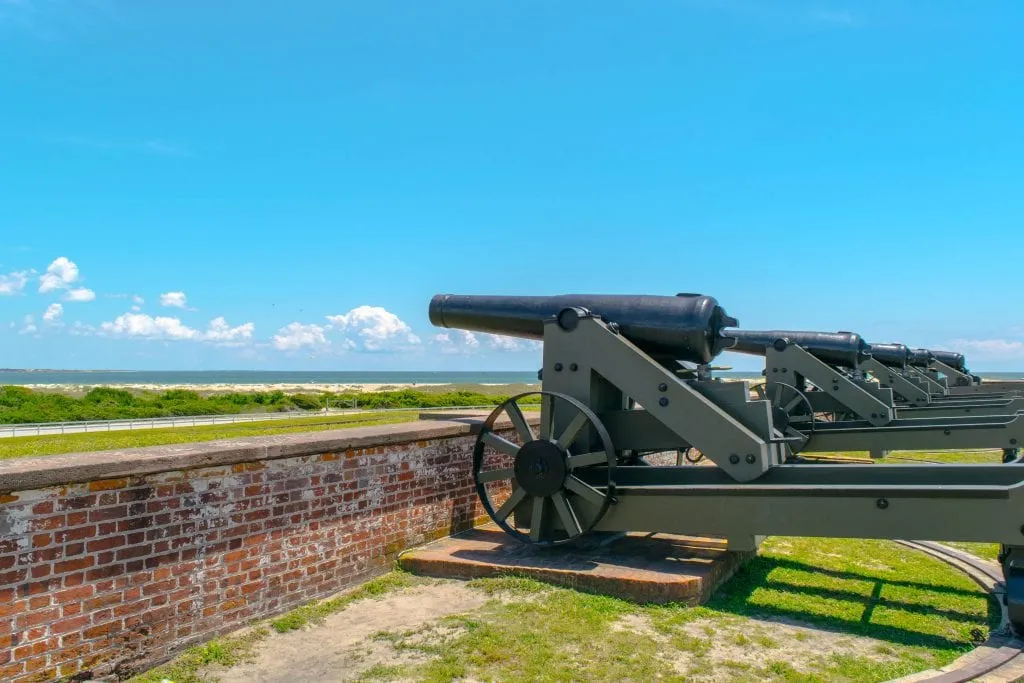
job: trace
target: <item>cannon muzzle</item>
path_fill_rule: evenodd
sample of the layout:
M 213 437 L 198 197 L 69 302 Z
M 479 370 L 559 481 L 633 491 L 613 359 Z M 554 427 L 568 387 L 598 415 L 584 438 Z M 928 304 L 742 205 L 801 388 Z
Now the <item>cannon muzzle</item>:
M 871 356 L 876 360 L 887 366 L 903 368 L 909 363 L 911 355 L 911 351 L 906 345 L 897 343 L 870 343 L 870 348 Z
M 911 349 L 910 351 L 909 366 L 926 368 L 932 362 L 933 356 L 932 352 L 926 349 Z
M 960 372 L 967 373 L 965 356 L 961 353 L 937 350 L 931 350 L 930 352 L 934 360 L 943 363 Z
M 551 296 L 508 296 L 439 294 L 433 297 L 429 309 L 429 319 L 435 326 L 542 340 L 545 321 L 554 318 L 565 308 L 583 308 L 609 322 L 617 325 L 622 335 L 650 355 L 657 358 L 707 364 L 732 342 L 721 335 L 722 328 L 738 325 L 713 297 L 696 294 L 680 294 L 675 296 L 575 294 Z
M 784 340 L 800 347 L 827 364 L 845 367 L 856 367 L 861 362 L 871 357 L 870 347 L 858 334 L 847 332 L 828 333 L 822 332 L 790 331 L 765 331 L 729 330 L 725 335 L 737 341 L 729 350 L 738 352 L 764 356 L 769 348 L 778 340 Z

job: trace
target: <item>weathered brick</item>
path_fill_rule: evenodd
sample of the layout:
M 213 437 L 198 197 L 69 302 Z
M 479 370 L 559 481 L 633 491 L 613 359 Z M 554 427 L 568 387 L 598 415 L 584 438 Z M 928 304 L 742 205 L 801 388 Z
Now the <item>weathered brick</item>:
M 96 526 L 81 526 L 81 527 L 58 530 L 53 535 L 56 543 L 66 543 L 70 541 L 82 540 L 94 537 L 97 532 Z
M 120 564 L 110 564 L 108 565 L 99 567 L 86 571 L 85 578 L 88 581 L 96 581 L 111 577 L 123 573 L 124 569 L 124 565 Z
M 105 522 L 111 520 L 121 519 L 127 516 L 127 506 L 122 505 L 97 509 L 89 512 L 89 522 Z M 116 530 L 116 526 L 110 530 L 112 532 Z
M 106 480 L 101 480 L 90 482 L 88 486 L 89 490 L 93 492 L 114 490 L 127 487 L 128 483 L 127 479 L 110 479 Z
M 62 634 L 77 630 L 90 623 L 91 617 L 87 613 L 53 622 L 50 626 L 51 633 L 56 634 Z
M 111 536 L 113 537 L 102 538 L 87 542 L 87 552 L 96 552 L 104 550 L 110 550 L 124 545 L 126 542 L 123 536 Z
M 39 641 L 27 644 L 19 647 L 15 647 L 12 654 L 14 660 L 24 660 L 38 655 L 45 654 L 47 650 L 47 645 L 46 641 Z
M 93 566 L 97 559 L 91 555 L 87 555 L 79 558 L 57 562 L 53 566 L 53 572 L 56 574 L 79 571 Z
M 49 595 L 41 595 L 30 598 L 28 608 L 31 611 L 37 610 L 50 605 L 51 599 Z
M 135 545 L 116 551 L 115 558 L 118 561 L 147 556 L 151 553 L 152 548 L 152 544 L 146 544 L 144 545 Z
M 88 628 L 83 631 L 83 639 L 90 640 L 114 633 L 121 629 L 123 623 L 120 619 L 109 622 Z
M 99 610 L 103 608 L 110 607 L 119 604 L 122 600 L 122 593 L 112 592 L 97 596 L 83 601 L 83 607 L 85 611 L 90 612 Z
M 25 672 L 25 662 L 16 662 L 16 663 L 3 666 L 0 666 L 0 680 L 12 680 Z
M 27 629 L 37 625 L 50 623 L 60 617 L 60 608 L 54 607 L 49 609 L 33 612 L 28 612 L 17 617 L 15 624 L 18 629 Z
M 436 538 L 484 513 L 475 502 L 467 455 L 474 439 L 461 439 L 352 450 L 347 452 L 263 462 L 107 480 L 68 487 L 43 498 L 33 494 L 34 511 L 30 526 L 38 538 L 0 539 L 0 552 L 38 564 L 0 568 L 12 581 L 8 600 L 0 600 L 0 635 L 6 625 L 55 609 L 59 613 L 18 633 L 32 633 L 43 643 L 47 632 L 55 639 L 47 658 L 32 657 L 33 671 L 45 674 L 58 665 L 63 676 L 101 665 L 108 672 L 123 657 L 163 657 L 172 639 L 224 632 L 254 618 L 270 616 L 385 569 L 386 555 L 409 543 Z M 60 574 L 50 578 L 51 565 Z M 391 462 L 400 453 L 403 462 Z
M 30 520 L 30 529 L 33 531 L 48 531 L 66 527 L 66 516 L 62 514 L 45 517 L 35 517 Z
M 65 511 L 90 509 L 96 505 L 97 497 L 93 494 L 89 495 L 63 498 L 58 502 L 58 509 Z

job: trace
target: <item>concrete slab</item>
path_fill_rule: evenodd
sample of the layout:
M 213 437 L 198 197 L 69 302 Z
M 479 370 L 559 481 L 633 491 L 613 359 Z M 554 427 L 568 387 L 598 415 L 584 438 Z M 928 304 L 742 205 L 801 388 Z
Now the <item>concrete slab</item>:
M 516 574 L 587 592 L 605 594 L 640 603 L 680 603 L 693 606 L 706 602 L 717 587 L 755 553 L 726 551 L 726 540 L 665 534 L 632 534 L 596 537 L 585 546 L 542 549 L 524 544 L 510 537 L 493 524 L 487 524 L 454 537 L 445 538 L 403 553 L 398 562 L 406 571 L 425 576 L 466 579 Z

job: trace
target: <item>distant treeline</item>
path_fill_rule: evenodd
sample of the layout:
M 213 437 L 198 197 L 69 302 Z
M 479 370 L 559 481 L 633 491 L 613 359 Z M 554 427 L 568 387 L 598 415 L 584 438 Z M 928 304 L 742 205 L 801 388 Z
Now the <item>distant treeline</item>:
M 444 393 L 431 393 L 409 390 L 352 393 L 286 394 L 282 391 L 225 393 L 203 396 L 194 391 L 174 390 L 136 394 L 125 390 L 99 387 L 78 398 L 55 393 L 37 392 L 20 386 L 2 386 L 0 390 L 0 423 L 10 424 L 228 414 L 322 410 L 326 408 L 413 408 L 497 405 L 508 396 L 460 391 Z

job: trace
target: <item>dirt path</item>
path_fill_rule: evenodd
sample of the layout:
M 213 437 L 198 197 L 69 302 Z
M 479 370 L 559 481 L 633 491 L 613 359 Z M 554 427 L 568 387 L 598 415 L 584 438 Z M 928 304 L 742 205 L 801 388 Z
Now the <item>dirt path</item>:
M 416 653 L 396 653 L 389 643 L 375 641 L 370 637 L 379 632 L 416 629 L 436 619 L 477 609 L 487 600 L 486 595 L 456 582 L 410 588 L 378 599 L 362 600 L 327 618 L 322 624 L 277 636 L 260 644 L 254 661 L 231 668 L 209 672 L 222 683 L 335 683 L 353 680 L 362 672 L 376 665 L 408 664 L 423 661 L 423 656 Z

